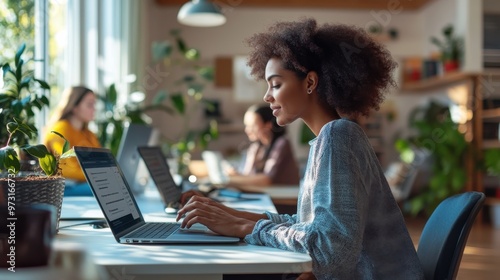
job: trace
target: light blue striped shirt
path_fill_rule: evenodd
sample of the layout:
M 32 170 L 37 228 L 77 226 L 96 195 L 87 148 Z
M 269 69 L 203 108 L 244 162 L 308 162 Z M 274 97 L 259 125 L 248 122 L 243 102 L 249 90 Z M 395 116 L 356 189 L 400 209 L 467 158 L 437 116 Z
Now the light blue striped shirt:
M 355 123 L 345 119 L 339 119 L 326 124 L 315 139 L 310 142 L 310 151 L 305 175 L 298 199 L 298 213 L 292 216 L 266 212 L 269 220 L 259 220 L 252 233 L 245 237 L 245 241 L 250 244 L 269 246 L 292 251 L 308 253 L 313 261 L 313 272 L 317 279 L 423 279 L 423 272 L 413 244 L 406 227 L 403 216 L 393 197 L 378 160 L 363 130 Z

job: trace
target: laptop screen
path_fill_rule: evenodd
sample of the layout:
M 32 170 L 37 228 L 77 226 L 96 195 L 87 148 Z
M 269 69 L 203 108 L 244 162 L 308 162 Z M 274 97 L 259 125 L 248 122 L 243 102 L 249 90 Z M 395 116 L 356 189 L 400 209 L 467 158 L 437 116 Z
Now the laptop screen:
M 150 182 L 150 176 L 144 164 L 140 159 L 140 156 L 137 150 L 137 147 L 142 146 L 149 146 L 154 145 L 157 143 L 159 136 L 158 132 L 150 126 L 143 124 L 129 124 L 125 129 L 121 140 L 116 158 L 127 182 L 134 194 L 138 194 L 142 193 Z
M 112 231 L 117 234 L 142 222 L 143 218 L 139 210 L 135 200 L 114 157 L 108 149 L 93 148 L 75 147 L 75 152 L 89 184 L 107 220 Z
M 174 203 L 179 201 L 182 194 L 182 189 L 178 187 L 170 172 L 170 169 L 162 152 L 161 148 L 156 146 L 157 147 L 139 147 L 138 150 L 152 178 L 155 183 L 165 205 L 166 206 L 170 203 Z

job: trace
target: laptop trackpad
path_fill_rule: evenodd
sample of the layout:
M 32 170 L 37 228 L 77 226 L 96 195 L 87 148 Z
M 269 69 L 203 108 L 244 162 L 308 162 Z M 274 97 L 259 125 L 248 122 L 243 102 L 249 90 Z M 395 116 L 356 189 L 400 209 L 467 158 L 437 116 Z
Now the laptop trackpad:
M 207 233 L 211 233 L 216 234 L 209 229 L 209 228 L 204 225 L 197 223 L 188 228 L 180 228 L 180 231 L 183 232 L 190 232 Z

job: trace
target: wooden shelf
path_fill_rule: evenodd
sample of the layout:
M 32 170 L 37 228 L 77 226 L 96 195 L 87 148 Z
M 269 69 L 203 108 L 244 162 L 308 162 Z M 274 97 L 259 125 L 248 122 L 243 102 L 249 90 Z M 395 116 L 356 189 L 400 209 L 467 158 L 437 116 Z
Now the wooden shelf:
M 483 110 L 482 115 L 482 117 L 483 121 L 488 122 L 500 122 L 500 108 L 495 108 L 497 109 L 487 109 Z
M 444 75 L 438 76 L 433 77 L 418 81 L 412 82 L 406 82 L 401 86 L 401 90 L 406 91 L 414 92 L 419 91 L 426 91 L 449 86 L 456 82 L 465 81 L 478 75 L 473 73 L 455 72 L 451 72 L 453 73 L 448 73 Z
M 496 148 L 500 148 L 500 140 L 483 140 L 483 143 L 482 148 L 485 149 Z
M 500 198 L 492 197 L 487 197 L 485 201 L 485 205 L 493 205 L 500 204 Z

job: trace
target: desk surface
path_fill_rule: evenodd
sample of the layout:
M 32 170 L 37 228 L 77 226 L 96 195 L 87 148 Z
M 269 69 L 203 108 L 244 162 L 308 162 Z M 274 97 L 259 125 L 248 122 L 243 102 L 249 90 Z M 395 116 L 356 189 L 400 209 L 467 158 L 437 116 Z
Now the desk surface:
M 274 186 L 269 186 L 265 187 L 261 186 L 242 186 L 238 188 L 244 192 L 263 193 L 269 195 L 275 205 L 288 205 L 296 207 L 298 199 L 300 188 L 298 185 L 278 185 Z
M 179 278 L 181 274 L 184 279 L 222 279 L 222 274 L 269 273 L 298 273 L 311 270 L 311 258 L 307 255 L 261 246 L 249 245 L 243 242 L 237 244 L 217 245 L 127 245 L 117 243 L 108 228 L 104 229 L 94 229 L 87 225 L 67 228 L 61 228 L 55 242 L 59 246 L 66 246 L 70 244 L 85 244 L 86 251 L 97 265 L 104 266 L 111 275 L 117 274 L 136 277 L 140 279 L 148 278 L 155 279 L 161 275 L 162 279 Z M 102 216 L 94 197 L 84 198 L 75 198 L 67 197 L 63 203 L 62 218 L 75 218 L 79 215 L 90 218 L 98 218 Z M 162 212 L 163 208 L 160 199 L 152 193 L 148 193 L 136 200 L 147 221 L 172 221 L 175 216 L 168 216 Z M 265 194 L 249 194 L 250 197 L 260 198 L 260 200 L 245 201 L 226 203 L 228 206 L 261 213 L 265 210 L 276 211 L 269 196 Z M 61 226 L 67 225 L 68 221 L 62 221 Z
M 248 192 L 259 193 L 263 193 L 269 195 L 272 200 L 279 199 L 293 199 L 297 200 L 298 198 L 300 187 L 297 185 L 282 185 L 284 186 L 279 185 L 266 187 L 260 186 L 252 186 L 242 186 L 238 188 L 243 191 Z

